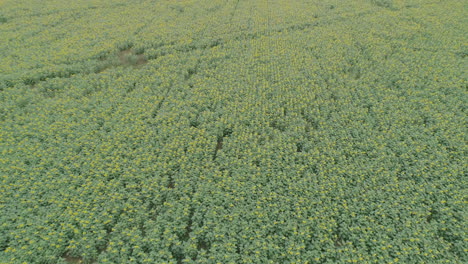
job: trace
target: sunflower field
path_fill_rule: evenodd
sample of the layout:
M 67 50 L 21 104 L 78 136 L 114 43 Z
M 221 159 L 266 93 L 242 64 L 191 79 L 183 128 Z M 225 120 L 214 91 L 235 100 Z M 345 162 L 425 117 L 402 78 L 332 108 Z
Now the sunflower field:
M 468 263 L 467 60 L 468 50 L 466 0 L 79 0 L 0 0 L 0 264 L 223 263 L 286 263 Z

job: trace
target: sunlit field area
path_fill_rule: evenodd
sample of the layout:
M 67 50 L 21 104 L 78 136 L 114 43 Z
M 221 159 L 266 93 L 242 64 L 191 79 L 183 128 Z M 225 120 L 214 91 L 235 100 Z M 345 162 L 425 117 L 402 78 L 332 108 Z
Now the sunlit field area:
M 319 264 L 350 263 L 468 263 L 467 114 L 468 2 L 457 0 L 20 0 L 0 0 L 0 264 L 201 263 Z

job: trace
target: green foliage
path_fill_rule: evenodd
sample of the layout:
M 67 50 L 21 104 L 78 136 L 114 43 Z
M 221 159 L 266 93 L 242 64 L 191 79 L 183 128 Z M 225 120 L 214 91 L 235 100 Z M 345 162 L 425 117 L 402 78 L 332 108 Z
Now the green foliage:
M 374 4 L 380 7 L 391 8 L 395 7 L 394 6 L 393 0 L 371 0 L 373 4 Z
M 463 2 L 454 0 L 427 3 L 417 0 L 371 1 L 367 0 L 340 1 L 270 0 L 251 1 L 199 0 L 175 1 L 117 0 L 77 1 L 25 1 L 6 1 L 1 6 L 9 21 L 0 25 L 2 40 L 0 44 L 0 233 L 0 263 L 433 263 L 467 263 L 466 222 L 466 89 L 464 28 L 466 23 Z

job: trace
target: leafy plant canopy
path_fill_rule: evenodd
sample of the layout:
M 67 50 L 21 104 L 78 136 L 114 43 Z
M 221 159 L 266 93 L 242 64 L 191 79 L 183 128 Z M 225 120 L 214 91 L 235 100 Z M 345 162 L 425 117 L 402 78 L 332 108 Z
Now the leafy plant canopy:
M 349 1 L 327 0 L 160 0 L 32 1 L 0 0 L 0 263 L 263 263 L 467 263 L 467 150 L 466 3 L 456 0 L 355 0 Z

